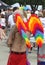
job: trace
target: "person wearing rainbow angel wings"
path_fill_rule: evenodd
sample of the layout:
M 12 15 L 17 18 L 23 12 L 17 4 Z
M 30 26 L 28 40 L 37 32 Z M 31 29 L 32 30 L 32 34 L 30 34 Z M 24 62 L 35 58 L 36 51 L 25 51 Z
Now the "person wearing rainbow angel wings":
M 31 47 L 31 44 L 29 39 L 26 33 L 28 32 L 29 35 L 29 32 L 31 32 L 35 36 L 36 42 L 39 47 L 41 47 L 43 42 L 43 27 L 40 21 L 38 18 L 38 17 L 36 17 L 35 15 L 31 15 L 31 17 L 29 18 L 29 20 L 27 21 L 27 23 L 24 22 L 23 18 L 24 19 L 24 14 L 23 11 L 20 10 L 17 10 L 14 13 L 13 17 L 14 17 L 14 21 L 16 23 L 11 32 L 9 37 L 9 36 L 8 45 L 11 48 L 11 52 L 9 56 L 9 59 L 7 65 L 27 65 L 26 49 L 28 47 L 29 48 Z M 38 25 L 36 26 L 36 25 Z M 30 31 L 28 32 L 28 31 Z M 12 41 L 13 40 L 13 42 Z
M 26 46 L 27 42 L 29 40 L 27 35 L 25 35 L 25 32 L 26 32 L 27 28 L 25 27 L 24 20 L 23 20 L 25 16 L 24 16 L 24 14 L 22 10 L 17 10 L 14 12 L 14 15 L 13 15 L 15 19 L 14 19 L 15 25 L 12 28 L 11 32 L 11 31 L 8 39 L 8 42 L 7 43 L 10 48 L 10 55 L 9 56 L 8 62 L 7 65 L 27 65 L 27 55 L 26 55 L 26 49 L 27 49 L 27 46 Z M 22 21 L 22 24 L 21 25 L 19 25 L 19 30 L 17 26 L 18 23 L 16 23 L 19 20 L 16 18 L 17 16 L 21 16 L 20 18 L 21 18 L 20 23 Z M 20 31 L 20 26 L 22 26 L 22 28 L 21 28 L 22 30 Z M 27 33 L 29 35 L 29 32 L 27 31 Z M 26 39 L 28 40 L 25 42 Z M 29 46 L 31 45 L 29 44 Z M 19 13 L 17 14 L 17 13 Z M 23 30 L 25 30 L 23 31 Z M 22 37 L 22 36 L 24 36 Z M 24 39 L 24 38 L 26 38 Z M 22 25 L 23 25 L 23 26 Z M 23 27 L 24 27 L 24 28 Z M 23 34 L 22 34 L 23 33 Z M 30 42 L 30 41 L 29 42 Z

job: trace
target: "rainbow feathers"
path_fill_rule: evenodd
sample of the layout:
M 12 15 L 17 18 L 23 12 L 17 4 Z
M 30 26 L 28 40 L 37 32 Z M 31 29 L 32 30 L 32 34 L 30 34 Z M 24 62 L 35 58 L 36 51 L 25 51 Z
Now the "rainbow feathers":
M 30 15 L 32 16 L 30 17 L 28 22 L 29 26 L 29 29 L 34 36 L 37 44 L 39 47 L 42 47 L 42 45 L 44 37 L 44 33 L 43 26 L 41 22 L 37 16 L 33 14 L 34 15 Z
M 16 18 L 16 24 L 19 31 L 22 36 L 26 42 L 26 44 L 28 47 L 29 49 L 31 47 L 30 40 L 29 40 L 27 35 L 26 34 L 27 28 L 24 22 L 18 13 L 16 16 L 17 20 Z
M 29 40 L 27 35 L 26 34 L 23 30 L 21 30 L 22 34 L 22 36 L 26 42 L 27 47 L 30 48 L 31 47 L 30 40 Z
M 28 31 L 28 30 L 34 35 L 36 42 L 36 44 L 40 47 L 42 47 L 43 40 L 44 34 L 43 36 L 44 33 L 43 26 L 41 22 L 37 16 L 33 14 L 32 16 L 31 14 L 31 16 L 27 22 L 28 23 L 24 23 L 24 22 L 21 17 L 20 14 L 16 14 L 15 19 L 16 17 L 16 24 L 19 31 L 22 36 L 26 42 L 26 44 L 29 48 L 31 46 L 30 41 L 28 38 L 27 34 L 26 36 L 26 31 Z

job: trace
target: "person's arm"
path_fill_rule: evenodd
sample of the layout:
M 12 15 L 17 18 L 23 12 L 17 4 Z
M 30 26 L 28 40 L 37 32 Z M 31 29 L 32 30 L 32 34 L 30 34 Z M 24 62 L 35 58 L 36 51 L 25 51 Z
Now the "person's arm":
M 28 30 L 26 33 L 28 37 L 29 40 L 30 38 L 30 36 L 31 34 Z
M 6 36 L 3 29 L 0 28 L 0 39 L 4 39 Z
M 12 38 L 13 40 L 13 35 L 15 26 L 13 26 L 10 32 L 7 42 L 8 47 L 11 47 L 12 45 L 12 40 L 13 42 Z

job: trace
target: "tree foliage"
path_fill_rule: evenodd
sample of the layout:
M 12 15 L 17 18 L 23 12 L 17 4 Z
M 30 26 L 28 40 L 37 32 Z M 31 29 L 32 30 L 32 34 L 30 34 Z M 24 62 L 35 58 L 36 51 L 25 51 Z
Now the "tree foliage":
M 27 4 L 33 5 L 34 4 L 38 4 L 36 5 L 40 4 L 44 5 L 45 8 L 45 0 L 1 0 L 4 2 L 8 4 L 9 5 L 11 5 L 17 2 L 19 2 L 19 3 L 24 5 Z

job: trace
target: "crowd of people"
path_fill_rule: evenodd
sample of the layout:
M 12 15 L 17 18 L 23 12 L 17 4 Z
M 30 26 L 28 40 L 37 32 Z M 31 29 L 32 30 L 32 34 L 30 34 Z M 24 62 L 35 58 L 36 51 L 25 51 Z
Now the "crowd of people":
M 0 39 L 1 39 L 5 38 L 8 28 L 10 29 L 9 33 L 10 31 L 9 36 L 7 42 L 7 44 L 10 49 L 10 53 L 7 65 L 29 65 L 29 63 L 27 57 L 26 50 L 27 52 L 27 45 L 26 47 L 25 41 L 19 33 L 18 29 L 17 29 L 16 25 L 15 21 L 16 23 L 16 19 L 14 22 L 14 15 L 17 13 L 20 13 L 21 16 L 24 21 L 27 22 L 27 21 L 31 15 L 31 14 L 35 14 L 39 17 L 41 21 L 43 20 L 44 17 L 45 19 L 45 10 L 38 11 L 36 10 L 35 9 L 35 13 L 31 13 L 33 12 L 28 9 L 26 10 L 22 9 L 24 10 L 20 10 L 20 8 L 16 7 L 12 8 L 14 9 L 9 8 L 6 10 L 1 10 L 0 15 Z M 32 35 L 33 36 L 31 33 L 30 34 L 28 30 L 27 34 L 29 38 L 29 40 Z M 34 46 L 34 47 L 37 45 L 33 44 L 32 47 Z M 31 47 L 30 52 L 32 49 Z M 16 11 L 17 11 L 18 12 L 16 12 Z M 42 23 L 43 23 L 44 22 L 42 22 Z M 29 36 L 30 36 L 30 37 L 29 37 Z

